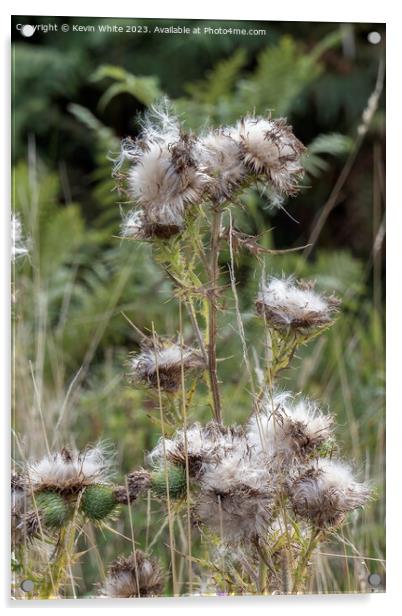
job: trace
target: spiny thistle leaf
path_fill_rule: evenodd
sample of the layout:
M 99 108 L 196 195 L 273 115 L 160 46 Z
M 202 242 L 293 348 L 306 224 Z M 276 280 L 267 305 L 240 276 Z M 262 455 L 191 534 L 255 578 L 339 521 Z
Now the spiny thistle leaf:
M 94 484 L 86 488 L 82 497 L 80 507 L 82 512 L 90 519 L 94 521 L 99 521 L 104 519 L 112 513 L 116 509 L 117 503 L 113 491 L 113 489 L 108 486 L 101 484 Z

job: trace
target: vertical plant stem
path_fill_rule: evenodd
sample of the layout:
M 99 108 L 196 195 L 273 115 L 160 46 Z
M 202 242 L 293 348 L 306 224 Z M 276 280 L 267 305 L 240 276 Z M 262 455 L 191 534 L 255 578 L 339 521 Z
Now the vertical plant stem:
M 74 550 L 74 546 L 76 529 L 75 514 L 73 518 L 68 525 L 60 530 L 59 537 L 55 550 L 53 560 L 51 564 L 52 576 L 45 582 L 40 591 L 39 596 L 40 599 L 47 599 L 59 592 L 64 583 L 68 573 L 71 568 L 72 555 Z M 74 586 L 73 579 L 71 578 L 73 588 Z
M 158 359 L 157 353 L 155 351 L 155 356 L 157 380 L 158 398 L 160 415 L 160 419 L 162 435 L 162 440 L 164 460 L 164 467 L 166 490 L 166 501 L 168 517 L 169 541 L 171 556 L 171 567 L 172 577 L 173 595 L 178 597 L 176 572 L 175 551 L 174 528 L 174 519 L 172 512 L 170 498 L 169 485 L 168 466 L 167 462 L 165 436 L 165 424 L 163 411 L 163 407 L 160 383 Z M 152 321 L 152 334 L 154 347 L 156 350 L 156 336 L 154 324 Z
M 134 527 L 131 508 L 130 504 L 129 487 L 128 489 L 127 475 L 125 479 L 125 483 L 127 498 L 129 504 L 128 508 L 129 518 L 131 537 L 132 547 L 132 551 L 134 558 L 134 562 L 135 576 L 137 592 L 138 597 L 141 596 L 137 561 L 136 545 L 135 538 Z
M 320 533 L 320 529 L 313 529 L 311 533 L 310 539 L 305 551 L 300 560 L 294 574 L 294 582 L 292 592 L 295 593 L 304 588 L 305 583 L 306 571 L 311 556 L 313 552 L 317 545 L 318 538 Z
M 185 385 L 184 373 L 183 350 L 184 345 L 183 334 L 183 323 L 182 304 L 180 301 L 179 308 L 180 330 L 181 365 L 182 404 L 183 427 L 184 435 L 185 468 L 186 474 L 186 502 L 187 524 L 188 573 L 188 591 L 191 595 L 193 591 L 192 558 L 192 544 L 191 521 L 190 487 L 190 478 L 188 454 L 187 427 L 187 411 Z
M 213 212 L 211 236 L 210 257 L 210 291 L 208 313 L 208 364 L 213 406 L 214 418 L 218 423 L 222 423 L 220 394 L 219 389 L 217 371 L 216 344 L 217 336 L 217 320 L 216 291 L 219 274 L 218 270 L 219 248 L 219 236 L 222 214 L 220 210 L 214 207 Z

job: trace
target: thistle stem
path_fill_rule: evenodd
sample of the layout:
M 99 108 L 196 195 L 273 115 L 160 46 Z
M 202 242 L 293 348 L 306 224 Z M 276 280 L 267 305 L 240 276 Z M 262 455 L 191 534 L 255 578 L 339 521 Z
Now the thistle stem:
M 310 539 L 307 547 L 304 554 L 301 559 L 296 569 L 294 576 L 294 584 L 292 589 L 292 593 L 297 593 L 300 589 L 300 587 L 304 587 L 306 582 L 306 571 L 312 554 L 317 545 L 319 534 L 320 536 L 320 529 L 313 529 L 311 533 Z
M 215 298 L 217 284 L 218 280 L 219 236 L 222 214 L 220 210 L 214 207 L 213 212 L 211 236 L 210 257 L 210 292 L 208 314 L 208 363 L 210 383 L 212 395 L 214 418 L 218 423 L 222 423 L 220 395 L 218 382 L 217 369 L 216 349 L 217 329 L 217 310 Z

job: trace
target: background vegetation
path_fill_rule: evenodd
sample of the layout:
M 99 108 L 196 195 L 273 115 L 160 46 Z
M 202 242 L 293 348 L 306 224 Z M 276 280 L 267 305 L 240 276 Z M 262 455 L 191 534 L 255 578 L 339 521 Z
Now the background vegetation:
M 118 477 L 144 462 L 144 452 L 152 448 L 160 433 L 154 403 L 146 392 L 130 389 L 125 378 L 127 354 L 138 349 L 138 336 L 124 315 L 143 330 L 153 325 L 159 333 L 175 335 L 179 327 L 177 303 L 169 299 L 171 287 L 152 260 L 149 245 L 119 240 L 120 198 L 115 189 L 108 154 L 118 153 L 120 139 L 138 132 L 138 114 L 163 95 L 168 95 L 190 129 L 234 121 L 249 110 L 287 116 L 296 134 L 307 146 L 305 189 L 280 210 L 269 207 L 269 196 L 250 191 L 235 221 L 245 231 L 262 234 L 260 240 L 266 248 L 291 248 L 312 244 L 300 252 L 261 259 L 260 263 L 244 252 L 237 258 L 240 302 L 245 315 L 247 340 L 258 349 L 258 334 L 253 315 L 253 300 L 263 265 L 267 273 L 293 273 L 315 279 L 322 289 L 333 290 L 344 299 L 342 315 L 329 333 L 303 349 L 286 374 L 282 385 L 322 400 L 336 413 L 341 449 L 376 486 L 378 498 L 363 515 L 351 519 L 338 547 L 326 545 L 329 556 L 320 555 L 311 590 L 329 591 L 367 590 L 367 572 L 384 573 L 384 336 L 383 319 L 384 115 L 382 99 L 364 139 L 357 136 L 362 114 L 375 87 L 385 34 L 382 26 L 362 24 L 252 23 L 248 26 L 268 29 L 265 37 L 89 33 L 38 33 L 26 40 L 13 28 L 13 206 L 20 214 L 30 250 L 30 257 L 17 261 L 14 285 L 14 456 L 17 460 L 45 453 L 45 439 L 53 446 L 69 444 L 79 447 L 106 439 L 115 447 Z M 108 563 L 119 554 L 131 551 L 129 518 L 126 510 L 109 531 L 88 528 L 81 549 L 86 551 L 75 571 L 76 583 L 66 594 L 90 595 Z M 250 412 L 243 368 L 239 365 L 240 341 L 234 330 L 234 306 L 228 304 L 220 325 L 220 377 L 225 384 L 223 407 L 224 423 L 243 422 Z M 163 525 L 164 513 L 160 504 L 143 502 L 132 509 L 138 544 L 165 558 Z M 48 18 L 55 23 L 129 23 L 123 20 Z M 376 46 L 368 44 L 367 35 L 372 29 L 381 33 L 383 42 Z M 208 418 L 209 410 L 199 401 L 192 419 Z M 39 19 L 18 17 L 13 23 L 39 23 Z M 345 166 L 348 172 L 342 185 L 336 184 Z M 152 20 L 130 20 L 130 24 L 152 24 Z M 215 27 L 234 24 L 212 23 Z

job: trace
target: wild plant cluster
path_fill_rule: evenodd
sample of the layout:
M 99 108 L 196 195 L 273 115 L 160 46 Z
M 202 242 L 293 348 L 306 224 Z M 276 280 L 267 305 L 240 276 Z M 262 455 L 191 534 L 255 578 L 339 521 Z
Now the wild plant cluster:
M 153 556 L 136 549 L 134 538 L 132 555 L 116 557 L 94 594 L 100 597 L 137 597 L 161 595 L 167 592 L 177 595 L 179 586 L 189 594 L 256 594 L 306 592 L 315 550 L 341 528 L 349 513 L 365 505 L 371 497 L 371 487 L 356 478 L 352 465 L 342 459 L 335 438 L 335 416 L 311 399 L 282 389 L 278 380 L 300 347 L 330 328 L 339 314 L 340 299 L 319 292 L 311 282 L 289 277 L 268 277 L 263 269 L 254 312 L 264 344 L 264 355 L 258 358 L 247 342 L 237 289 L 236 254 L 245 249 L 255 256 L 256 271 L 261 271 L 261 255 L 267 252 L 254 237 L 233 226 L 233 211 L 246 207 L 241 198 L 249 187 L 257 186 L 275 203 L 298 192 L 303 175 L 302 155 L 305 149 L 284 119 L 246 115 L 234 126 L 205 131 L 198 135 L 188 132 L 167 107 L 160 106 L 144 118 L 139 137 L 124 140 L 113 172 L 119 189 L 133 209 L 123 214 L 121 236 L 126 240 L 150 242 L 153 256 L 171 282 L 178 307 L 178 330 L 175 338 L 156 331 L 153 322 L 145 333 L 133 326 L 141 347 L 127 359 L 129 386 L 148 389 L 162 434 L 158 443 L 146 456 L 145 468 L 134 468 L 119 485 L 115 480 L 112 454 L 100 445 L 78 451 L 68 448 L 49 452 L 40 460 L 27 460 L 12 477 L 12 510 L 14 557 L 21 563 L 27 550 L 50 549 L 47 583 L 41 583 L 41 597 L 60 596 L 76 557 L 71 556 L 77 531 L 88 521 L 98 525 L 111 524 L 123 506 L 133 515 L 138 499 L 153 497 L 165 506 L 169 538 L 170 567 L 165 571 Z M 238 370 L 248 373 L 249 401 L 244 425 L 226 425 L 228 398 L 223 396 L 219 372 L 220 319 L 230 300 L 233 306 L 233 324 L 241 339 L 242 356 L 238 358 Z M 200 396 L 212 415 L 207 423 L 197 418 L 196 396 Z M 200 540 L 207 556 L 200 558 L 191 552 L 194 539 Z M 179 523 L 186 539 L 180 550 L 175 539 L 175 526 Z M 185 325 L 191 327 L 191 335 L 184 339 Z

